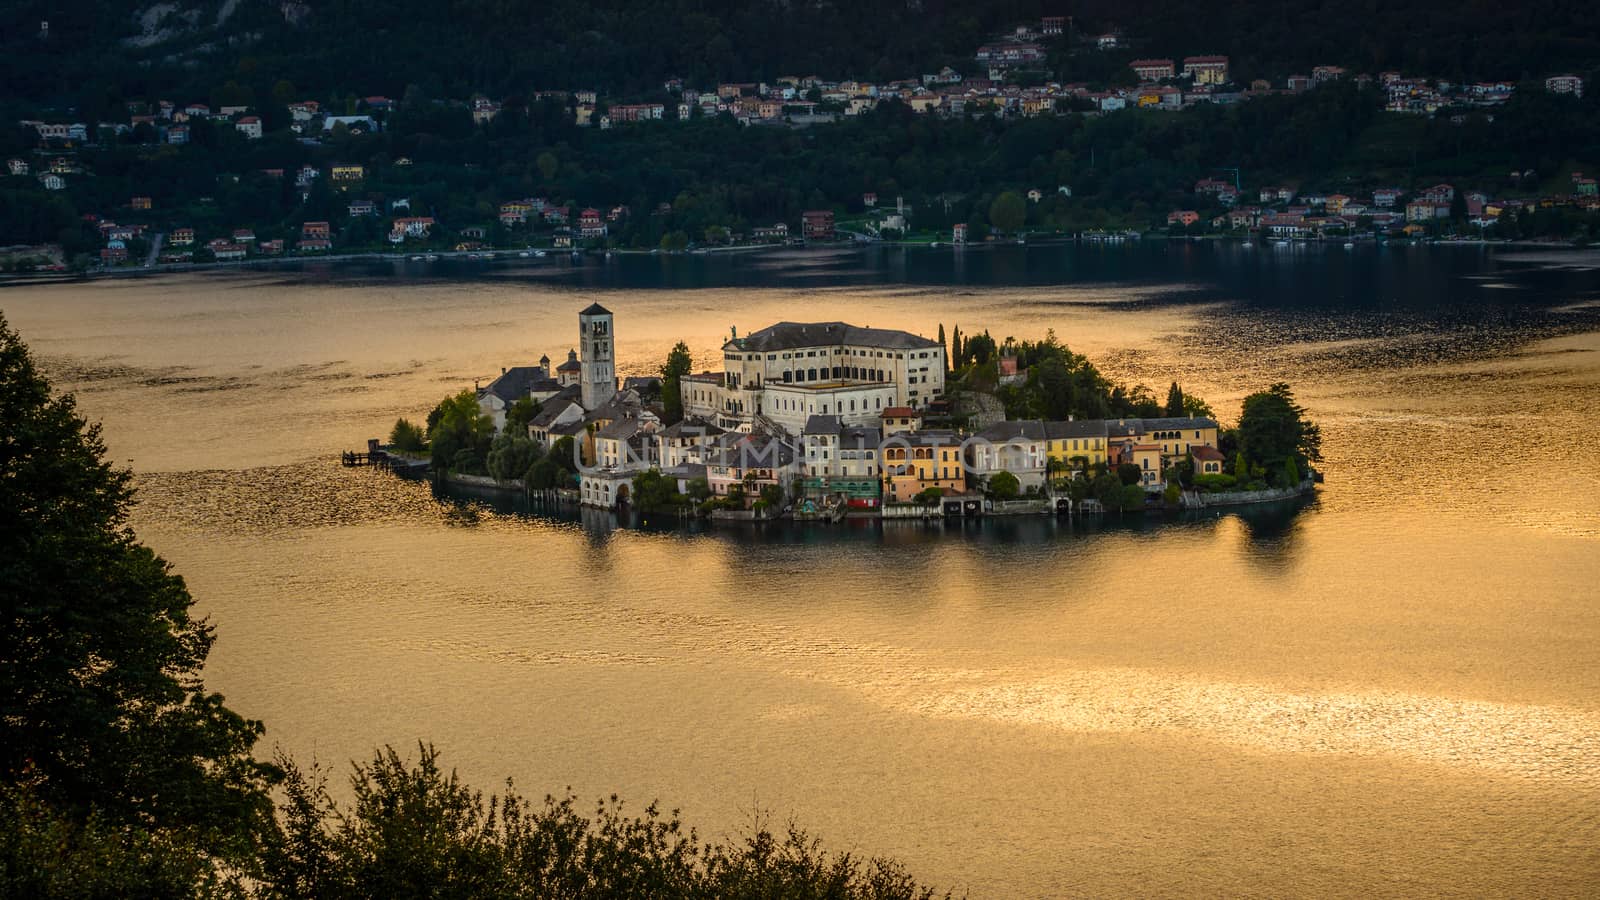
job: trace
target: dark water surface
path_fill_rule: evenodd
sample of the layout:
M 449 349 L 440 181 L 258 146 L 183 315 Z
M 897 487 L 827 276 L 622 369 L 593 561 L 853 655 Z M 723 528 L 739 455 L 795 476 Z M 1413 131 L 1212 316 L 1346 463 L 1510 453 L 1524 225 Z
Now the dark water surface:
M 524 791 L 659 798 L 716 837 L 738 828 L 755 806 L 798 819 L 840 848 L 900 857 L 924 878 L 981 896 L 1382 894 L 1592 896 L 1600 886 L 1600 257 L 1537 259 L 1478 248 L 1289 248 L 1157 244 L 704 257 L 334 266 L 0 289 L 0 307 L 139 475 L 138 532 L 182 571 L 221 633 L 207 678 L 237 708 L 268 723 L 268 743 L 332 762 L 425 737 L 481 787 L 513 774 Z M 616 530 L 607 516 L 544 518 L 432 493 L 428 486 L 337 467 L 336 454 L 504 366 L 563 356 L 576 340 L 576 310 L 597 299 L 615 312 L 621 375 L 650 372 L 679 338 L 710 366 L 730 325 L 747 332 L 785 318 L 1037 338 L 1048 328 L 1118 378 L 1162 388 L 1176 378 L 1232 420 L 1245 393 L 1286 379 L 1324 428 L 1327 484 L 1309 505 L 1163 521 L 916 523 L 742 531 Z

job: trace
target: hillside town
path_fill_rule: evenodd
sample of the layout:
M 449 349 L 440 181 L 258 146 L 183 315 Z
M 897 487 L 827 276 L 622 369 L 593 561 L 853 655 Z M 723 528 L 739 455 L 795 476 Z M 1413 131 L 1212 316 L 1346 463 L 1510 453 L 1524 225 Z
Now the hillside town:
M 1358 73 L 1326 64 L 1276 84 L 1232 70 L 1228 56 L 1203 53 L 1179 58 L 1134 58 L 1108 83 L 1048 81 L 1052 59 L 1063 54 L 1107 54 L 1125 51 L 1131 41 L 1121 32 L 1080 35 L 1066 17 L 1044 17 L 976 47 L 969 73 L 951 68 L 880 82 L 792 74 L 767 82 L 691 85 L 672 77 L 651 97 L 619 97 L 584 88 L 540 89 L 517 101 L 516 115 L 529 116 L 530 105 L 555 111 L 577 127 L 606 130 L 725 117 L 743 125 L 802 129 L 864 115 L 887 103 L 903 104 L 914 115 L 949 119 L 1116 115 L 1127 110 L 1175 111 L 1303 94 L 1344 82 L 1378 90 L 1387 112 L 1449 117 L 1488 116 L 1512 97 L 1518 85 L 1503 81 L 1463 84 L 1398 72 Z M 404 181 L 412 159 L 401 158 L 332 159 L 219 174 L 219 182 L 266 181 L 321 214 L 295 222 L 233 221 L 199 223 L 185 218 L 206 197 L 172 198 L 137 192 L 81 216 L 102 240 L 95 258 L 77 263 L 107 268 L 218 263 L 345 252 L 411 253 L 573 250 L 615 247 L 613 232 L 632 217 L 671 215 L 672 203 L 639 210 L 621 196 L 582 205 L 566 195 L 502 196 L 464 221 L 384 186 Z M 1513 194 L 1465 185 L 1337 185 L 1256 183 L 1253 173 L 1232 167 L 1197 181 L 1187 202 L 1151 216 L 1144 228 L 1182 235 L 1221 233 L 1285 240 L 1363 235 L 1376 237 L 1495 236 L 1498 222 L 1525 209 L 1600 210 L 1595 177 L 1577 169 L 1561 173 L 1512 172 Z M 32 144 L 31 153 L 9 158 L 0 179 L 13 188 L 62 193 L 99 176 L 82 151 L 118 144 L 171 149 L 202 140 L 300 148 L 285 157 L 334 154 L 361 137 L 383 133 L 402 101 L 377 94 L 343 98 L 284 98 L 281 114 L 244 102 L 226 104 L 166 99 L 127 102 L 125 119 L 95 122 L 37 118 L 16 123 Z M 965 222 L 932 226 L 902 199 L 880 208 L 876 191 L 841 205 L 808 209 L 789 221 L 754 222 L 739 230 L 719 226 L 691 236 L 665 235 L 653 250 L 911 239 L 959 244 L 1005 237 L 1005 229 Z M 468 111 L 474 127 L 487 130 L 513 111 L 507 99 L 476 96 L 430 102 Z M 1073 197 L 1071 184 L 1043 183 L 1015 188 L 1032 206 Z M 1579 76 L 1557 72 L 1542 80 L 1548 94 L 1582 98 L 1586 86 Z M 71 261 L 40 247 L 30 268 L 65 270 Z M 30 247 L 12 248 L 14 259 L 29 259 Z
M 864 328 L 841 322 L 779 323 L 742 336 L 732 329 L 723 347 L 723 371 L 692 373 L 680 380 L 682 419 L 669 422 L 658 377 L 617 379 L 614 367 L 616 324 L 613 313 L 596 302 L 579 313 L 579 345 L 554 369 L 547 355 L 535 365 L 510 367 L 474 392 L 481 413 L 503 437 L 508 428 L 524 428 L 533 447 L 558 448 L 570 444 L 572 480 L 552 493 L 587 507 L 616 510 L 635 507 L 641 476 L 662 481 L 677 495 L 734 518 L 794 515 L 802 517 L 976 515 L 1016 512 L 1092 512 L 1167 504 L 1193 507 L 1289 496 L 1309 489 L 1309 481 L 1276 479 L 1255 471 L 1222 452 L 1222 431 L 1214 417 L 1194 415 L 1054 421 L 959 417 L 946 393 L 947 354 L 943 343 L 896 329 Z M 531 403 L 534 411 L 521 427 L 507 417 L 519 403 Z M 1019 379 L 1014 359 L 1000 359 L 1002 377 Z

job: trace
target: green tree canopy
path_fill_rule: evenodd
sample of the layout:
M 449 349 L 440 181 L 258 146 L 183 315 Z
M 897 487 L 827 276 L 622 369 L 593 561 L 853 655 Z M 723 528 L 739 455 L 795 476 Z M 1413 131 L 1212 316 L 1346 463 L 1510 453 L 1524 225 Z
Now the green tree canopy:
M 1009 500 L 1014 499 L 1020 494 L 1020 482 L 1016 475 L 1008 471 L 1002 470 L 988 477 L 987 487 L 990 496 L 997 500 Z
M 485 465 L 488 472 L 495 480 L 501 483 L 523 479 L 540 456 L 534 442 L 525 435 L 508 428 L 495 437 L 486 456 Z
M 676 478 L 665 475 L 655 468 L 635 474 L 633 481 L 632 501 L 635 508 L 642 512 L 664 512 L 676 509 L 688 503 L 688 497 L 678 491 Z
M 404 453 L 417 453 L 426 448 L 426 438 L 423 430 L 408 420 L 402 417 L 396 421 L 390 435 L 390 444 L 398 451 Z
M 1304 461 L 1320 461 L 1321 436 L 1319 427 L 1306 419 L 1304 409 L 1296 403 L 1289 385 L 1281 382 L 1273 385 L 1267 390 L 1250 395 L 1243 402 L 1238 431 L 1241 448 L 1253 462 L 1271 469 L 1282 467 L 1284 460 L 1297 456 Z
M 263 726 L 226 708 L 220 695 L 206 692 L 200 671 L 215 638 L 212 627 L 191 617 L 193 598 L 165 561 L 137 541 L 126 519 L 133 492 L 129 473 L 107 463 L 99 427 L 80 418 L 71 395 L 54 395 L 17 334 L 0 318 L 0 619 L 0 769 L 8 785 L 26 782 L 36 797 L 84 822 L 93 810 L 103 823 L 153 825 L 200 842 L 219 858 L 236 860 L 248 854 L 271 813 L 265 791 L 277 770 L 250 757 Z
M 441 468 L 460 468 L 463 460 L 467 461 L 469 470 L 476 467 L 471 464 L 475 458 L 480 464 L 495 433 L 493 419 L 481 410 L 475 392 L 464 390 L 441 401 L 429 417 L 429 439 L 434 466 Z
M 527 426 L 538 413 L 541 405 L 529 397 L 520 398 L 507 409 L 505 430 L 526 436 L 527 432 Z
M 1027 209 L 1026 201 L 1014 191 L 1007 191 L 1000 194 L 990 206 L 989 219 L 991 225 L 1002 232 L 1013 233 L 1020 230 L 1026 221 Z

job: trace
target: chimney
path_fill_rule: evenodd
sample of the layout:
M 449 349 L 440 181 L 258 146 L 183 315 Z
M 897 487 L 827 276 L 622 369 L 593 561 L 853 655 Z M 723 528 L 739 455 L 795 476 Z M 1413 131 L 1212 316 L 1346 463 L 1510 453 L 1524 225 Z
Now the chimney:
M 502 375 L 504 375 L 508 372 L 506 367 L 502 367 L 501 369 Z

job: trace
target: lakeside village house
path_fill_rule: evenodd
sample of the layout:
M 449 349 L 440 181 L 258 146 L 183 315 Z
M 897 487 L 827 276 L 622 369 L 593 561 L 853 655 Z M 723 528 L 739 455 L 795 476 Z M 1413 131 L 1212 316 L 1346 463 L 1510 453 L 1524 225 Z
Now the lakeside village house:
M 477 393 L 481 410 L 503 431 L 508 408 L 526 396 L 541 405 L 528 427 L 529 438 L 546 447 L 571 436 L 582 458 L 578 492 L 582 505 L 613 509 L 627 504 L 634 476 L 653 467 L 678 482 L 680 492 L 702 477 L 719 497 L 743 490 L 750 501 L 771 484 L 790 494 L 798 483 L 802 500 L 870 509 L 889 503 L 909 503 L 934 488 L 945 498 L 979 497 L 988 478 L 1004 470 L 1016 476 L 1023 490 L 1047 491 L 1051 471 L 1085 470 L 1097 464 L 1138 466 L 1147 493 L 1164 490 L 1166 470 L 1187 457 L 1198 474 L 1221 474 L 1223 456 L 1217 449 L 1219 424 L 1207 418 L 1000 422 L 974 434 L 924 426 L 927 419 L 945 411 L 945 348 L 938 342 L 900 330 L 860 327 L 840 322 L 780 323 L 739 338 L 735 329 L 723 346 L 724 370 L 687 375 L 680 385 L 685 420 L 669 426 L 643 396 L 660 386 L 659 378 L 627 378 L 619 388 L 614 366 L 615 326 L 613 313 L 596 303 L 579 313 L 579 346 L 554 370 L 547 355 L 537 365 L 509 368 Z

